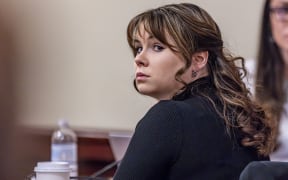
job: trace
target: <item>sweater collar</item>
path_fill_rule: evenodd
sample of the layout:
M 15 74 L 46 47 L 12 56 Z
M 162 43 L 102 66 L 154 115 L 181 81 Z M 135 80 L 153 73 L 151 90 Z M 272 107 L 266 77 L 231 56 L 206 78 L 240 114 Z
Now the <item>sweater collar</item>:
M 199 94 L 207 94 L 214 86 L 212 81 L 210 77 L 208 76 L 206 76 L 198 79 L 188 84 L 182 92 L 178 94 L 173 97 L 173 100 L 183 100 L 188 98 L 189 97 Z

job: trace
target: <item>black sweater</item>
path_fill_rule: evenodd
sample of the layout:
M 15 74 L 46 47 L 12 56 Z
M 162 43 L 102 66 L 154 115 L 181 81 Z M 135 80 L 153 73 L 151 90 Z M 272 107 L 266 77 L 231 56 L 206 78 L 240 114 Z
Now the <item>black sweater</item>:
M 241 146 L 237 139 L 240 135 L 238 130 L 233 131 L 232 135 L 228 135 L 223 119 L 218 115 L 210 102 L 204 97 L 198 94 L 203 93 L 208 94 L 216 103 L 218 109 L 221 110 L 221 102 L 217 100 L 216 91 L 211 84 L 209 78 L 202 78 L 190 84 L 188 89 L 178 95 L 172 100 L 163 100 L 154 105 L 137 125 L 135 132 L 132 138 L 126 153 L 113 180 L 164 180 L 168 179 L 175 180 L 238 180 L 240 174 L 243 168 L 251 161 L 264 160 L 268 159 L 258 156 L 254 149 Z

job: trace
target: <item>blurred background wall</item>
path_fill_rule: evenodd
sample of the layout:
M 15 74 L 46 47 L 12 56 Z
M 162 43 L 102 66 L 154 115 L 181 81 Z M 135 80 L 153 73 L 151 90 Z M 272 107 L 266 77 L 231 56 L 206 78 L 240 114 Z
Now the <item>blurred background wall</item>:
M 208 11 L 215 19 L 222 31 L 226 47 L 236 54 L 249 58 L 255 58 L 257 46 L 259 23 L 263 0 L 244 1 L 234 0 L 193 0 L 187 1 L 173 0 L 127 0 L 117 1 L 77 0 L 0 0 L 0 14 L 8 21 L 13 33 L 13 81 L 14 94 L 13 98 L 15 102 L 13 108 L 15 119 L 19 124 L 34 127 L 55 127 L 59 118 L 65 118 L 69 120 L 72 126 L 82 128 L 122 129 L 127 130 L 133 129 L 138 121 L 155 100 L 137 94 L 132 87 L 133 76 L 133 58 L 126 41 L 126 27 L 130 19 L 138 13 L 144 10 L 168 3 L 191 2 L 199 5 Z

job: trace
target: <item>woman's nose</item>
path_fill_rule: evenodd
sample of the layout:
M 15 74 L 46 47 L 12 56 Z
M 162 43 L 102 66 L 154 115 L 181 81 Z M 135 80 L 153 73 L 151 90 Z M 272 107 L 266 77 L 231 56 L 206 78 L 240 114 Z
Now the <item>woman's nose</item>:
M 143 52 L 143 50 L 140 54 L 136 55 L 135 60 L 136 65 L 139 66 L 147 66 L 148 65 L 148 61 L 147 58 Z

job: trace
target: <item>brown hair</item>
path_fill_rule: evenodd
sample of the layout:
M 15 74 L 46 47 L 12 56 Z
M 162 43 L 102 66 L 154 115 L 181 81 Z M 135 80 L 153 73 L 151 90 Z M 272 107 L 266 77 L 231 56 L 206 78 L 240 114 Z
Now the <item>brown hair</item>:
M 271 123 L 278 131 L 279 122 L 282 114 L 284 110 L 284 103 L 287 95 L 284 89 L 284 82 L 285 64 L 279 48 L 273 39 L 271 30 L 270 13 L 270 0 L 266 0 L 263 12 L 259 47 L 257 60 L 256 81 L 255 96 L 257 101 L 264 105 L 267 110 L 268 114 L 271 118 Z
M 185 61 L 185 66 L 175 75 L 175 79 L 183 83 L 180 76 L 191 65 L 191 57 L 195 52 L 204 51 L 209 51 L 208 68 L 209 74 L 216 88 L 224 109 L 219 113 L 225 121 L 228 130 L 231 130 L 231 127 L 237 126 L 244 135 L 241 142 L 245 146 L 253 146 L 258 150 L 259 154 L 268 155 L 273 147 L 271 129 L 267 121 L 265 114 L 261 107 L 259 106 L 249 98 L 249 92 L 242 80 L 246 72 L 243 63 L 244 59 L 241 57 L 233 57 L 228 51 L 223 48 L 223 43 L 220 30 L 216 23 L 206 11 L 195 5 L 188 3 L 183 3 L 179 4 L 172 4 L 163 6 L 155 9 L 149 10 L 138 15 L 131 20 L 127 28 L 127 39 L 129 44 L 136 56 L 136 51 L 134 45 L 135 34 L 139 32 L 139 26 L 144 25 L 145 30 L 171 49 L 181 55 Z M 167 38 L 167 34 L 174 39 L 175 45 L 169 44 Z M 201 94 L 209 99 L 212 103 L 217 111 L 215 102 L 206 95 Z M 238 59 L 241 66 L 235 66 Z

